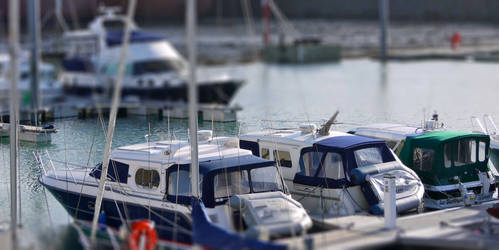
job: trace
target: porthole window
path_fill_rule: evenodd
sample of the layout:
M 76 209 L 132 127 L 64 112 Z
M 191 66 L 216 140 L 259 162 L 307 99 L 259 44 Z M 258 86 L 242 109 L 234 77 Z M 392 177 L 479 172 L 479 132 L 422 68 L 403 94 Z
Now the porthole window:
M 141 168 L 136 171 L 135 178 L 135 182 L 138 187 L 148 189 L 157 189 L 160 183 L 160 176 L 158 171 L 151 169 L 147 169 Z

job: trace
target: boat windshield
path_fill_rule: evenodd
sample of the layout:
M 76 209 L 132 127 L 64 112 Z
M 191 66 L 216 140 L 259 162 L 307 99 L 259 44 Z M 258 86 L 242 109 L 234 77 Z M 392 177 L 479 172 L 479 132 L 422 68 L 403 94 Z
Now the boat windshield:
M 354 150 L 354 154 L 357 165 L 359 168 L 362 167 L 383 163 L 383 158 L 381 152 L 381 148 L 377 147 L 370 147 L 368 148 L 359 149 L 355 151 Z
M 313 151 L 303 153 L 302 158 L 303 165 L 301 170 L 301 174 L 306 176 L 315 177 L 323 177 L 333 179 L 341 179 L 345 177 L 344 172 L 342 156 L 340 154 L 333 152 L 326 152 L 328 153 Z
M 247 170 L 224 172 L 215 175 L 214 180 L 214 195 L 216 199 L 225 198 L 235 195 L 262 192 L 283 191 L 283 185 L 279 174 L 275 166 L 267 166 L 269 167 L 256 168 Z
M 183 62 L 179 60 L 165 59 L 161 59 L 157 60 L 149 60 L 145 61 L 137 62 L 132 65 L 132 76 L 139 76 L 145 74 L 153 74 L 173 72 L 179 72 L 184 70 L 184 66 Z

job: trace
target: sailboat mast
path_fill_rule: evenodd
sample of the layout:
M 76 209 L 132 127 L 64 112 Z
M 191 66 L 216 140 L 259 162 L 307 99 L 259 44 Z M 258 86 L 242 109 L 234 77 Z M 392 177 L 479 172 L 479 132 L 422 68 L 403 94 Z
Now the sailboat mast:
M 40 60 L 39 41 L 40 34 L 39 23 L 39 0 L 29 0 L 29 29 L 31 42 L 30 61 L 30 79 L 31 97 L 32 121 L 33 125 L 38 126 L 38 111 L 40 107 L 40 89 L 39 85 L 40 81 L 39 64 Z
M 198 96 L 196 82 L 196 32 L 196 0 L 187 0 L 186 13 L 186 34 L 187 50 L 189 65 L 188 93 L 189 107 L 189 132 L 191 148 L 191 188 L 193 197 L 200 198 L 199 185 L 199 171 L 198 148 L 197 128 L 198 120 L 197 109 Z
M 97 225 L 104 194 L 104 189 L 108 171 L 110 156 L 112 142 L 118 109 L 120 104 L 122 85 L 124 77 L 128 47 L 130 37 L 132 20 L 135 12 L 136 4 L 137 0 L 130 0 L 127 13 L 124 34 L 122 40 L 122 44 L 120 52 L 120 58 L 116 80 L 114 87 L 110 114 L 106 138 L 106 145 L 105 147 L 101 173 L 95 205 L 91 233 L 91 244 L 94 245 L 96 236 Z
M 17 202 L 17 170 L 18 160 L 17 156 L 18 146 L 18 96 L 19 66 L 18 62 L 19 56 L 19 1 L 15 0 L 9 0 L 9 44 L 10 66 L 10 105 L 9 109 L 10 127 L 10 179 L 11 201 L 11 229 L 12 243 L 15 249 L 17 241 L 17 219 L 18 213 Z

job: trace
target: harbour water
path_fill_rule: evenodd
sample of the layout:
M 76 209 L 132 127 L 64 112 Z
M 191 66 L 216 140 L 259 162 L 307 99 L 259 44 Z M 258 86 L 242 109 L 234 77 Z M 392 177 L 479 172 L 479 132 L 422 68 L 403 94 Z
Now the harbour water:
M 470 116 L 488 114 L 499 119 L 499 108 L 497 104 L 498 82 L 497 65 L 467 61 L 390 62 L 386 64 L 367 59 L 355 59 L 329 64 L 293 65 L 270 65 L 261 63 L 241 64 L 200 68 L 200 75 L 206 74 L 225 73 L 233 77 L 246 79 L 246 83 L 233 100 L 233 104 L 239 104 L 243 109 L 238 115 L 240 122 L 222 123 L 200 122 L 200 129 L 214 129 L 215 136 L 235 135 L 268 127 L 291 127 L 308 121 L 318 123 L 330 117 L 336 110 L 340 110 L 338 130 L 345 131 L 359 124 L 378 122 L 394 122 L 418 125 L 436 110 L 446 127 L 458 130 L 471 130 Z M 101 122 L 95 118 L 82 119 L 71 118 L 53 121 L 59 132 L 52 137 L 51 144 L 39 145 L 20 143 L 20 156 L 21 220 L 24 227 L 36 238 L 40 238 L 48 247 L 62 243 L 52 241 L 52 230 L 66 236 L 70 219 L 62 207 L 37 181 L 40 172 L 32 152 L 44 153 L 48 152 L 53 160 L 67 161 L 78 164 L 93 166 L 102 160 L 105 139 Z M 187 139 L 187 120 L 160 119 L 155 116 L 131 116 L 118 118 L 112 147 L 155 140 L 165 140 L 171 138 Z M 9 148 L 8 139 L 3 138 L 0 144 L 0 182 L 2 186 L 0 193 L 0 205 L 9 203 L 8 179 L 9 173 Z M 0 208 L 0 221 L 7 222 L 9 217 L 9 207 L 5 205 Z M 75 245 L 76 239 L 68 243 Z M 61 241 L 68 240 L 62 237 Z

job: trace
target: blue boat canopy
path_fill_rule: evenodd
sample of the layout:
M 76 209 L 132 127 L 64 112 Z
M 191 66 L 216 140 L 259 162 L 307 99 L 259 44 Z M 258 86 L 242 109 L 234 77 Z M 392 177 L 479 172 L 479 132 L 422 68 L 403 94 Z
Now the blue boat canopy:
M 353 170 L 376 164 L 394 161 L 396 160 L 386 144 L 383 140 L 370 138 L 361 136 L 339 136 L 328 138 L 315 143 L 310 147 L 302 148 L 299 162 L 300 164 L 300 171 L 295 174 L 293 182 L 300 184 L 314 186 L 322 186 L 330 188 L 343 188 L 358 185 L 362 183 L 353 182 L 350 176 Z M 327 175 L 328 170 L 326 168 L 336 171 L 336 175 L 340 175 L 340 178 Z M 373 151 L 364 151 L 369 148 L 376 149 Z M 307 163 L 304 162 L 304 157 L 308 157 Z M 338 168 L 342 168 L 342 170 L 337 170 Z M 328 154 L 331 158 L 327 158 Z
M 318 142 L 313 145 L 319 150 L 324 149 L 331 149 L 342 150 L 360 146 L 365 145 L 379 144 L 378 143 L 382 144 L 386 143 L 383 140 L 370 138 L 361 136 L 339 136 L 335 137 L 331 137 L 324 140 Z
M 273 161 L 267 160 L 251 155 L 246 155 L 248 156 L 234 157 L 226 158 L 217 160 L 205 161 L 199 163 L 199 170 L 201 174 L 205 175 L 211 172 L 219 172 L 224 169 L 231 169 L 236 168 L 240 170 L 253 168 L 257 167 L 274 166 L 275 162 Z
M 158 34 L 139 31 L 131 31 L 130 36 L 130 43 L 139 42 L 149 42 L 161 40 L 163 40 L 166 38 L 163 36 Z M 106 44 L 109 46 L 114 46 L 119 45 L 123 42 L 124 32 L 122 31 L 108 31 L 107 34 L 106 40 Z
M 215 194 L 215 179 L 217 175 L 221 174 L 223 175 L 232 172 L 246 172 L 245 180 L 241 179 L 240 185 L 245 185 L 245 192 L 253 192 L 253 185 L 261 185 L 261 183 L 255 183 L 260 181 L 253 178 L 249 179 L 249 171 L 258 168 L 262 168 L 273 167 L 276 172 L 274 173 L 278 174 L 274 161 L 267 160 L 251 155 L 245 155 L 247 156 L 231 157 L 221 159 L 199 162 L 199 169 L 201 181 L 202 200 L 206 206 L 212 208 L 217 204 L 226 202 L 226 199 L 216 199 Z M 175 183 L 172 185 L 177 187 L 179 191 L 174 191 L 177 189 L 167 190 L 166 198 L 171 201 L 182 204 L 189 204 L 192 198 L 190 195 L 190 182 L 185 183 L 179 180 L 179 184 Z M 187 173 L 190 168 L 190 164 L 181 164 L 167 169 L 167 186 L 170 186 L 170 175 L 178 176 L 175 173 L 179 171 L 183 171 L 185 180 L 190 177 Z M 285 188 L 279 175 L 280 183 L 274 183 L 276 190 L 285 191 Z M 270 188 L 272 187 L 271 183 L 267 183 L 266 188 Z M 233 176 L 224 176 L 220 178 L 233 178 Z M 239 185 L 237 181 L 233 185 Z

